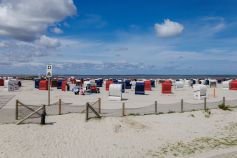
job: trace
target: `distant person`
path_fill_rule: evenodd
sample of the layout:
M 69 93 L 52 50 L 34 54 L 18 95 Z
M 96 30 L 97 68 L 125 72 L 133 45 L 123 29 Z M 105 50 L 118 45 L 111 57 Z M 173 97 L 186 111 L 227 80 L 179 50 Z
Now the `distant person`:
M 83 87 L 84 81 L 83 77 L 82 79 L 81 77 L 81 85 L 79 86 Z
M 134 90 L 136 85 L 136 80 L 132 80 L 130 83 L 131 85 L 131 89 Z
M 18 86 L 21 87 L 22 86 L 21 81 L 18 81 Z
M 83 89 L 84 88 L 80 88 L 80 90 L 79 94 L 81 95 L 85 95 L 85 93 Z
M 79 87 L 74 87 L 73 90 L 74 94 L 77 95 L 79 94 Z

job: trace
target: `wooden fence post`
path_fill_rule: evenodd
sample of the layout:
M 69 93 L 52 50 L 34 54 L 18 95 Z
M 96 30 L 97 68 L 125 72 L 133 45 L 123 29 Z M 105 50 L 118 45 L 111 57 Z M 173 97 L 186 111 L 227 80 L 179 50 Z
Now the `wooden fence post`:
M 183 106 L 183 99 L 181 99 L 181 113 L 185 112 L 184 111 Z
M 101 112 L 101 98 L 98 98 L 99 110 L 99 115 Z
M 216 95 L 216 90 L 214 86 L 213 92 L 213 96 L 215 99 Z
M 16 101 L 16 108 L 15 115 L 15 119 L 18 120 L 18 98 Z
M 43 125 L 45 125 L 46 113 L 46 106 L 44 104 L 42 108 L 41 120 L 40 124 Z
M 204 110 L 207 110 L 207 105 L 206 98 L 204 98 Z
M 61 99 L 59 99 L 58 108 L 58 114 L 61 115 Z
M 122 106 L 122 116 L 125 116 L 125 103 L 123 101 Z
M 223 104 L 225 107 L 225 97 L 223 97 Z
M 158 114 L 157 105 L 157 101 L 155 101 L 155 114 L 157 115 Z
M 88 119 L 89 107 L 89 103 L 87 101 L 86 106 L 86 122 Z
M 43 112 L 46 116 L 47 115 L 46 110 L 46 105 L 43 105 Z

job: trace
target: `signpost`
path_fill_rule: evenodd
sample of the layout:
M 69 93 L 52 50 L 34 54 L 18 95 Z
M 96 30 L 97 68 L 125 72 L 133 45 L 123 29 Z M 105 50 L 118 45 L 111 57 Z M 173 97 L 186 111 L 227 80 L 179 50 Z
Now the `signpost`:
M 52 65 L 47 65 L 46 72 L 46 76 L 48 79 L 48 106 L 50 106 L 50 79 L 52 76 Z

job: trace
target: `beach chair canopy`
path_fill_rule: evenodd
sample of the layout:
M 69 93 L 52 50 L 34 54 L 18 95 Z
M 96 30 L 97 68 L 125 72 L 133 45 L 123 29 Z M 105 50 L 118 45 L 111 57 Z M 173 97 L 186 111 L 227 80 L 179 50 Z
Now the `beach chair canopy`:
M 209 79 L 209 82 L 210 88 L 216 88 L 217 86 L 218 81 L 214 79 Z
M 48 81 L 46 80 L 40 80 L 39 85 L 39 90 L 48 90 Z
M 145 91 L 151 91 L 151 81 L 149 80 L 145 80 L 144 83 L 145 87 Z
M 96 86 L 98 87 L 102 87 L 103 85 L 103 79 L 95 79 Z
M 122 84 L 110 84 L 109 91 L 109 96 L 114 96 L 121 97 L 122 93 Z
M 191 84 L 191 80 L 185 79 L 184 81 L 184 85 L 185 87 L 189 87 Z
M 127 80 L 129 79 L 125 80 L 125 89 L 131 89 L 131 80 Z
M 4 86 L 4 79 L 2 78 L 0 78 L 0 86 Z
M 106 84 L 106 91 L 110 91 L 109 90 L 110 83 L 111 84 L 114 82 L 111 80 L 107 80 L 105 84 Z
M 57 89 L 61 89 L 62 88 L 62 84 L 63 80 L 62 79 L 58 79 L 57 82 Z
M 144 95 L 145 93 L 145 86 L 144 82 L 136 82 L 135 87 L 135 94 L 140 94 Z
M 154 80 L 150 80 L 151 82 L 151 87 L 155 88 L 153 87 L 157 86 L 155 85 L 156 81 Z
M 237 90 L 237 80 L 233 80 L 228 84 L 230 84 L 229 87 L 230 90 Z
M 39 89 L 39 87 L 40 79 L 36 79 L 34 80 L 35 84 L 35 88 L 38 89 Z
M 222 84 L 222 88 L 227 89 L 229 89 L 229 85 L 231 81 L 230 80 L 228 81 L 223 81 Z
M 205 85 L 199 84 L 195 84 L 197 85 L 193 85 L 194 99 L 201 99 L 207 97 L 207 86 Z
M 168 94 L 172 93 L 172 82 L 170 80 L 166 80 L 166 81 L 162 83 L 162 93 L 164 94 Z
M 122 84 L 110 84 L 109 89 L 109 100 L 121 100 L 122 98 Z
M 176 89 L 181 88 L 185 87 L 184 86 L 184 81 L 180 80 L 181 81 L 176 81 L 175 83 L 175 87 Z
M 55 78 L 56 79 L 52 79 L 51 82 L 51 87 L 57 87 L 57 79 Z

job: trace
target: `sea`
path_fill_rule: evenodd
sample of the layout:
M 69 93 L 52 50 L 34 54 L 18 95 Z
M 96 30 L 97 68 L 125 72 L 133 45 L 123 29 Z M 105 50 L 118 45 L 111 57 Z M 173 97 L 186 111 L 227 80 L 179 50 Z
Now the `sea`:
M 208 78 L 217 79 L 237 79 L 237 75 L 153 75 L 155 74 L 149 75 L 144 74 L 130 75 L 82 75 L 72 74 L 68 74 L 62 75 L 64 74 L 53 75 L 54 78 L 58 77 L 63 78 L 67 78 L 73 76 L 78 79 L 83 78 L 101 78 L 106 79 L 110 78 L 117 79 L 125 79 L 123 78 L 132 79 L 136 79 L 140 78 L 145 79 L 195 79 L 193 78 L 204 79 Z M 10 74 L 6 75 L 0 75 L 0 77 L 9 76 L 18 77 L 24 79 L 33 79 L 38 77 L 38 75 L 16 75 Z

